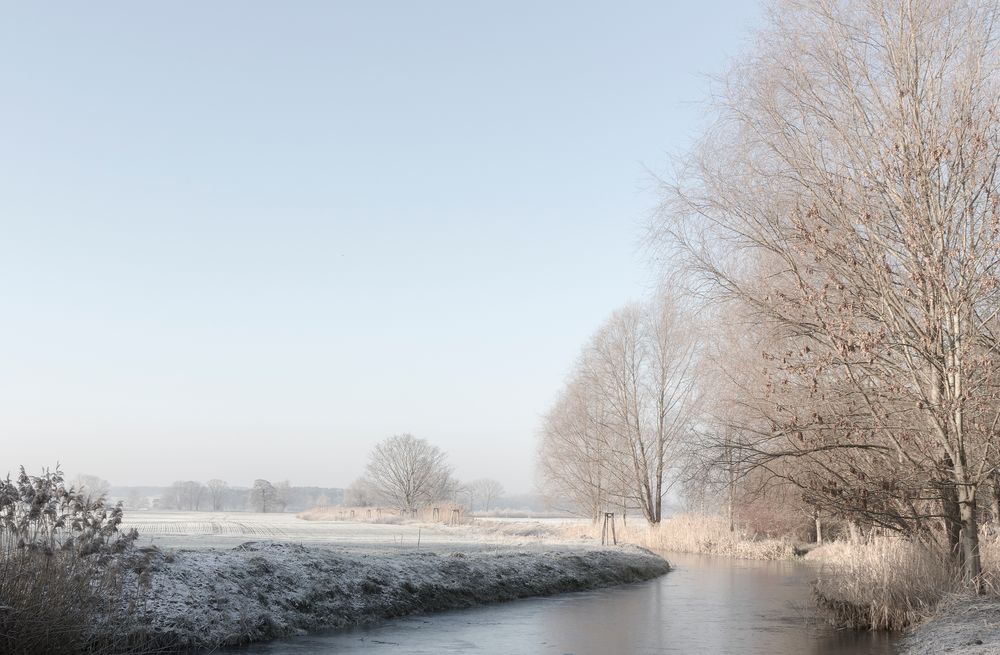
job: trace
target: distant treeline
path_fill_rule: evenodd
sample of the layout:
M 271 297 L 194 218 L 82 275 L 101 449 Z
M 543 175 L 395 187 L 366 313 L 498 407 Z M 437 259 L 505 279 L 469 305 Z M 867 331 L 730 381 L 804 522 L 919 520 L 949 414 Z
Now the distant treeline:
M 307 486 L 294 486 L 286 481 L 272 483 L 267 480 L 257 480 L 252 487 L 232 486 L 222 480 L 214 479 L 206 482 L 194 481 L 177 481 L 168 486 L 133 486 L 111 487 L 109 497 L 115 501 L 122 501 L 127 509 L 136 510 L 152 509 L 198 511 L 239 511 L 296 512 L 318 506 L 343 504 L 345 489 Z

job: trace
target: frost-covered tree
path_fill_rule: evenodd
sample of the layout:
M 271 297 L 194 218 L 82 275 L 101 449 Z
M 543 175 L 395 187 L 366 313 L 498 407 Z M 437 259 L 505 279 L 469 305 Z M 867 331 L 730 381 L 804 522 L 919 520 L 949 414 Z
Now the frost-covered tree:
M 379 504 L 380 498 L 378 491 L 373 483 L 367 477 L 362 477 L 352 482 L 345 492 L 345 503 L 350 506 L 359 507 L 369 507 Z
M 387 439 L 376 446 L 371 454 L 367 469 L 367 476 L 376 490 L 386 501 L 403 510 L 415 510 L 422 504 L 448 496 L 452 490 L 451 468 L 445 453 L 425 440 L 417 438 L 411 434 L 400 434 Z
M 212 510 L 217 511 L 223 509 L 223 505 L 228 487 L 228 483 L 220 479 L 213 479 L 208 481 L 207 486 L 211 504 Z
M 265 479 L 256 479 L 250 493 L 249 502 L 250 506 L 256 511 L 264 513 L 275 511 L 277 508 L 277 491 L 272 483 Z
M 92 503 L 107 497 L 110 491 L 110 482 L 95 475 L 87 474 L 79 474 L 74 480 L 72 485 L 76 492 L 86 499 L 88 502 Z
M 490 511 L 494 504 L 504 493 L 503 485 L 497 480 L 490 478 L 481 478 L 472 482 L 469 486 L 473 495 L 474 504 L 484 511 Z

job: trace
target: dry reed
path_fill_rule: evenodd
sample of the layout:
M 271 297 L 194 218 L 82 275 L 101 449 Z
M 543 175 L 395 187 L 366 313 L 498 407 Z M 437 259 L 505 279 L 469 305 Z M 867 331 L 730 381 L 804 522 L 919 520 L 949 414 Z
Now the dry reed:
M 947 552 L 934 543 L 925 543 L 899 536 L 874 536 L 863 542 L 835 542 L 819 547 L 808 554 L 806 559 L 821 562 L 819 578 L 814 582 L 814 596 L 819 606 L 827 612 L 831 622 L 840 627 L 861 629 L 898 631 L 917 623 L 931 614 L 936 604 L 947 594 L 961 590 L 963 586 L 960 574 Z
M 723 517 L 697 514 L 679 514 L 671 517 L 656 525 L 650 525 L 640 520 L 623 525 L 619 521 L 615 527 L 619 542 L 630 543 L 653 550 L 716 555 L 745 559 L 766 560 L 792 559 L 795 555 L 794 545 L 789 542 L 776 539 L 756 539 L 741 530 L 731 530 Z M 596 523 L 585 525 L 577 524 L 564 526 L 560 532 L 567 537 L 580 536 L 599 539 L 603 524 Z
M 131 546 L 136 534 L 119 532 L 122 515 L 121 507 L 107 508 L 103 500 L 91 501 L 65 485 L 60 470 L 29 477 L 22 468 L 17 479 L 0 480 L 0 652 L 15 654 L 23 653 L 127 651 L 131 637 L 126 634 L 131 628 L 123 618 L 122 609 L 126 602 L 123 588 L 124 570 L 118 566 L 118 557 Z

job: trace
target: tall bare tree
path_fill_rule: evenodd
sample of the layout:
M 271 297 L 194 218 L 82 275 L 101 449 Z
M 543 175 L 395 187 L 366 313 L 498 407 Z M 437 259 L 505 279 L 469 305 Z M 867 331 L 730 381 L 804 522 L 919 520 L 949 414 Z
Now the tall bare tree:
M 503 485 L 497 480 L 490 478 L 480 478 L 467 485 L 471 488 L 473 500 L 478 502 L 481 509 L 487 512 L 490 511 L 494 504 L 504 493 Z
M 400 509 L 409 511 L 417 509 L 421 504 L 448 497 L 453 483 L 446 454 L 425 440 L 417 438 L 410 434 L 402 434 L 388 438 L 376 446 L 371 453 L 367 469 L 367 477 L 380 496 Z
M 264 513 L 276 511 L 277 499 L 277 491 L 272 483 L 265 479 L 257 479 L 254 483 L 249 495 L 249 502 L 251 507 L 257 511 Z
M 544 481 L 570 498 L 591 517 L 612 509 L 639 508 L 651 524 L 662 519 L 662 501 L 674 479 L 670 471 L 678 464 L 680 447 L 692 425 L 698 399 L 693 372 L 698 350 L 696 333 L 680 312 L 677 300 L 665 293 L 649 303 L 629 305 L 614 313 L 585 348 L 570 382 L 546 419 L 542 434 L 540 465 Z
M 781 342 L 769 353 L 771 396 L 755 406 L 769 428 L 755 447 L 757 455 L 783 458 L 787 476 L 812 493 L 817 502 L 830 501 L 899 529 L 918 529 L 924 520 L 942 516 L 957 529 L 959 558 L 971 579 L 979 575 L 977 492 L 997 468 L 998 387 L 997 350 L 1000 232 L 997 174 L 1000 157 L 997 4 L 986 0 L 791 0 L 775 3 L 755 49 L 722 81 L 716 100 L 718 120 L 675 181 L 666 185 L 659 235 L 681 245 L 713 291 L 746 304 Z
M 220 511 L 223 507 L 226 493 L 229 485 L 224 481 L 220 479 L 210 479 L 206 485 L 209 493 L 211 505 L 213 511 Z

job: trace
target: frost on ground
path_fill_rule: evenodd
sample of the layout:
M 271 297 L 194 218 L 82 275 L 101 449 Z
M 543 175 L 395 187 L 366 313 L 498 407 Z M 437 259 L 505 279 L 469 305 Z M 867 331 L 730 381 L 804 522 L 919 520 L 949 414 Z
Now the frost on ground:
M 233 548 L 249 540 L 270 540 L 307 545 L 333 545 L 367 550 L 404 551 L 416 547 L 418 539 L 423 547 L 448 548 L 462 546 L 481 548 L 519 544 L 529 547 L 540 538 L 549 541 L 559 540 L 558 528 L 566 522 L 476 520 L 470 524 L 453 526 L 398 519 L 391 522 L 304 520 L 292 514 L 235 512 L 156 512 L 137 511 L 125 513 L 123 529 L 135 528 L 140 533 L 139 544 L 166 548 Z
M 902 652 L 908 655 L 936 655 L 942 653 L 951 653 L 955 655 L 1000 655 L 1000 600 L 955 596 L 941 602 L 932 617 L 912 630 L 902 643 Z
M 600 548 L 591 540 L 584 542 L 556 538 L 557 527 L 528 522 L 477 521 L 470 525 L 452 526 L 414 522 L 306 521 L 289 514 L 177 512 L 135 512 L 126 515 L 124 524 L 139 529 L 144 555 L 136 564 L 137 585 L 148 590 L 145 604 L 138 609 L 138 637 L 169 648 L 193 650 L 258 641 L 320 629 L 347 626 L 390 617 L 646 580 L 668 572 L 666 561 L 636 547 Z
M 185 651 L 248 643 L 328 628 L 336 628 L 415 613 L 457 608 L 527 597 L 595 588 L 650 579 L 666 573 L 670 566 L 660 557 L 636 547 L 597 548 L 525 549 L 510 546 L 485 549 L 377 552 L 360 549 L 267 542 L 248 542 L 230 550 L 199 549 L 171 551 L 147 550 L 148 565 L 140 580 L 149 589 L 144 606 L 137 610 L 141 634 L 152 643 Z

